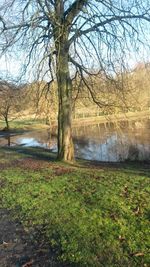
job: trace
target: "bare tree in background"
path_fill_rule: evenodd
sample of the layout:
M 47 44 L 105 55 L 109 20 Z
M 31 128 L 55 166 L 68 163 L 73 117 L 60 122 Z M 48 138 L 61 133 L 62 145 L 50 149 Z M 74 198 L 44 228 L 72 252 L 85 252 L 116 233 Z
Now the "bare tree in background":
M 89 81 L 89 78 L 102 72 L 112 75 L 122 61 L 122 56 L 126 54 L 129 49 L 133 51 L 144 41 L 144 32 L 145 34 L 145 42 L 148 35 L 148 30 L 150 19 L 150 15 L 149 0 L 132 0 L 128 1 L 124 0 L 88 0 L 6 0 L 2 0 L 0 8 L 0 30 L 1 36 L 0 47 L 2 55 L 13 52 L 25 58 L 24 63 L 24 71 L 29 72 L 35 70 L 33 77 L 40 79 L 47 79 L 49 85 L 53 80 L 57 79 L 59 105 L 58 112 L 58 159 L 68 161 L 74 160 L 74 153 L 71 130 L 71 125 L 73 81 L 77 80 L 79 91 L 83 85 L 87 87 L 94 101 L 100 106 L 108 106 L 108 103 L 96 99 L 92 85 Z
M 21 97 L 21 90 L 20 90 L 13 84 L 11 84 L 5 81 L 1 81 L 0 84 L 0 119 L 4 121 L 6 126 L 5 127 L 3 130 L 8 131 L 10 130 L 10 121 L 13 121 L 11 120 L 16 119 L 16 114 L 19 113 L 22 108 Z

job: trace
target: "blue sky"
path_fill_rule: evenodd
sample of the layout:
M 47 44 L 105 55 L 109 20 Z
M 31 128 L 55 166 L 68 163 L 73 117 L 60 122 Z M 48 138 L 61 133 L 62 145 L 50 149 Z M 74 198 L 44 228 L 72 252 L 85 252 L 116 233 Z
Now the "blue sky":
M 14 80 L 18 78 L 21 72 L 22 66 L 25 57 L 26 56 L 21 53 L 20 53 L 16 56 L 15 54 L 14 58 L 12 55 L 7 56 L 5 55 L 0 58 L 0 78 L 8 79 L 12 77 Z M 132 51 L 133 52 L 129 51 L 126 54 L 126 62 L 129 66 L 130 68 L 134 68 L 138 62 L 146 62 L 150 61 L 150 56 L 146 48 L 147 47 L 141 46 L 137 54 Z M 27 75 L 26 74 L 26 78 L 29 80 L 27 81 L 32 81 L 33 78 L 32 73 L 32 69 L 31 72 L 29 71 Z M 29 73 L 29 72 L 30 72 L 30 76 Z
M 125 47 L 125 39 L 122 37 L 124 28 L 121 27 L 119 22 L 116 27 L 112 28 L 113 24 L 109 26 L 101 29 L 101 33 L 105 28 L 106 30 L 102 35 L 102 40 L 100 44 L 101 48 L 99 53 L 101 58 L 104 60 L 104 64 L 109 64 L 109 59 L 107 63 L 107 47 L 109 51 L 109 44 L 108 46 L 109 41 L 113 48 L 111 52 L 112 60 L 119 67 L 119 62 L 121 62 L 121 52 L 119 42 L 115 44 L 115 39 L 112 35 L 117 33 L 118 39 L 121 43 L 124 50 L 125 59 L 125 63 L 131 68 L 135 66 L 137 62 L 146 61 L 150 61 L 150 53 L 148 47 L 141 44 L 138 51 L 135 51 L 135 43 L 130 40 L 130 35 L 132 35 L 132 28 L 126 31 L 127 35 L 126 39 L 127 41 L 128 48 Z M 0 59 L 0 78 L 6 75 L 6 79 L 13 75 L 14 79 L 18 77 L 20 73 L 20 71 L 23 67 L 24 61 L 26 57 L 26 53 L 29 52 L 28 48 L 26 47 L 28 43 L 31 45 L 32 40 L 35 40 L 40 30 L 37 30 L 31 26 L 29 33 L 25 39 L 24 47 L 24 51 L 20 39 L 18 42 L 18 46 L 14 48 L 14 53 L 7 54 L 7 57 L 3 55 Z M 96 23 L 99 18 L 99 8 L 101 12 L 100 20 L 106 20 L 103 17 L 104 12 L 106 12 L 106 18 L 111 15 L 105 11 L 107 11 L 106 7 L 101 9 L 96 5 L 94 8 L 94 13 L 90 13 L 90 9 L 83 12 L 82 16 L 77 22 L 79 23 L 78 27 L 83 24 L 84 19 L 88 21 L 81 30 L 85 30 L 93 24 L 95 20 L 93 16 L 93 22 L 90 21 L 88 16 L 96 15 Z M 76 49 L 78 50 L 79 56 L 75 55 L 75 59 L 80 63 L 80 58 L 81 56 L 86 68 L 88 64 L 89 66 L 97 67 L 99 63 L 96 59 L 96 57 L 93 52 L 93 59 L 87 51 L 85 56 L 84 56 L 82 44 L 80 40 L 77 42 Z M 18 5 L 19 9 L 18 12 L 15 8 L 14 12 L 9 12 L 10 16 L 7 15 L 8 23 L 14 23 L 16 17 L 16 21 L 22 21 L 22 16 L 20 11 L 23 7 L 20 5 Z M 147 44 L 150 44 L 150 29 L 149 24 L 143 23 L 143 32 L 140 37 L 140 38 L 144 40 L 144 36 L 145 34 Z M 99 47 L 96 35 L 97 33 L 93 31 L 91 34 L 87 34 L 87 37 L 90 37 L 98 51 Z M 30 68 L 26 76 L 29 81 L 33 79 L 33 71 L 30 66 Z M 37 6 L 34 6 L 35 10 L 29 9 L 31 14 L 27 14 L 26 19 L 36 11 Z M 118 3 L 124 4 L 126 6 L 130 5 L 130 1 L 118 1 Z M 42 55 L 41 44 L 38 46 L 39 60 Z M 115 0 L 113 0 L 116 12 L 119 6 Z M 85 43 L 91 49 L 89 41 L 88 43 L 88 38 L 84 39 Z M 92 5 L 93 2 L 100 3 L 100 1 L 93 0 L 90 4 Z M 74 2 L 69 0 L 65 2 L 69 4 Z M 111 32 L 106 37 L 106 31 Z M 76 23 L 72 28 L 76 29 Z M 0 1 L 8 3 L 6 2 L 8 1 L 2 0 Z M 111 9 L 109 9 L 110 14 L 111 13 Z M 19 0 L 15 1 L 19 3 Z M 135 0 L 131 0 L 132 3 Z M 17 16 L 19 11 L 19 16 L 21 17 Z M 31 3 L 36 2 L 35 0 Z M 72 57 L 73 48 L 71 55 Z M 136 27 L 136 23 L 134 26 Z M 0 12 L 1 15 L 1 9 Z

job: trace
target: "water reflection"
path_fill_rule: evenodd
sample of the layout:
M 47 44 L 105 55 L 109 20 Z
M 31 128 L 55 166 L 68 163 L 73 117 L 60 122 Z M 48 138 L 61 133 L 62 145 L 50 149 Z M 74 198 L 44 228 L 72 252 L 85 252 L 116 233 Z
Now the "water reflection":
M 75 151 L 76 157 L 78 157 L 90 160 L 94 160 L 114 162 L 123 161 L 127 159 L 132 160 L 150 160 L 150 120 L 146 120 L 142 122 L 121 122 L 119 126 L 111 123 L 105 124 L 99 124 L 88 126 L 77 127 L 73 129 L 73 133 L 75 146 Z M 44 130 L 40 131 L 34 131 L 25 133 L 20 135 L 6 136 L 0 136 L 0 146 L 7 145 L 14 145 L 18 144 L 22 146 L 35 146 L 46 148 L 56 152 L 57 151 L 56 138 L 51 134 L 50 130 Z
M 36 147 L 38 146 L 43 147 L 41 146 L 45 147 L 45 145 L 41 143 L 34 138 L 30 137 L 20 137 L 22 138 L 18 138 L 17 141 L 18 144 L 24 146 L 29 146 Z
M 76 154 L 78 157 L 90 160 L 95 160 L 113 162 L 118 162 L 123 161 L 128 159 L 131 160 L 149 160 L 150 158 L 150 144 L 144 143 L 138 143 L 138 140 L 130 139 L 126 135 L 122 135 L 115 133 L 117 134 L 113 134 L 104 141 L 101 140 L 101 143 L 96 140 L 88 140 L 81 145 L 81 142 L 76 142 Z

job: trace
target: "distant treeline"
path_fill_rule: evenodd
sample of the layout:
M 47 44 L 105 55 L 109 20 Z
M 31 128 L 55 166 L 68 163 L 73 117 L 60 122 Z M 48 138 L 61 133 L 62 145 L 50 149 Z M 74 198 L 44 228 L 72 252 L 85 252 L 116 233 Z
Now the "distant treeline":
M 73 81 L 73 103 L 72 107 L 73 113 L 73 117 L 90 116 L 91 114 L 95 114 L 95 116 L 114 114 L 131 111 L 140 111 L 150 109 L 150 64 L 139 63 L 132 71 L 126 71 L 110 75 L 102 72 L 97 75 L 90 76 L 86 75 L 84 82 L 77 78 L 75 83 Z M 0 120 L 4 120 L 6 123 L 6 127 L 9 127 L 8 122 L 19 117 L 21 119 L 35 117 L 45 119 L 45 123 L 50 124 L 52 121 L 57 119 L 58 107 L 57 87 L 56 82 L 50 84 L 45 81 L 35 81 L 29 84 L 28 83 L 19 85 L 2 80 L 0 82 Z M 88 90 L 88 85 L 90 85 L 90 90 Z

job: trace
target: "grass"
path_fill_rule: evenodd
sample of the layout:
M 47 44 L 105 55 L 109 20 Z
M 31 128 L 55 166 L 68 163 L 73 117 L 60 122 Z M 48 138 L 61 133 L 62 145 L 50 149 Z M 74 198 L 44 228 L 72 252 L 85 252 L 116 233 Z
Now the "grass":
M 49 127 L 45 124 L 45 120 L 43 119 L 23 119 L 21 120 L 16 120 L 10 121 L 10 129 L 13 130 L 19 130 L 36 129 L 41 129 L 42 126 L 42 128 L 47 127 Z M 0 121 L 0 130 L 5 128 L 6 126 L 4 121 Z
M 2 206 L 13 210 L 15 217 L 19 218 L 26 228 L 37 228 L 46 240 L 47 238 L 59 258 L 65 262 L 69 262 L 71 266 L 100 266 L 113 267 L 118 266 L 135 267 L 148 266 L 149 260 L 148 250 L 150 243 L 150 235 L 148 234 L 150 214 L 149 206 L 150 200 L 149 196 L 150 192 L 149 184 L 150 174 L 150 170 L 148 167 L 129 164 L 117 166 L 101 165 L 95 167 L 85 162 L 79 162 L 75 165 L 68 165 L 54 161 L 54 156 L 45 150 L 28 148 L 23 150 L 13 149 L 0 149 L 0 162 L 1 170 L 0 175 L 2 187 Z

